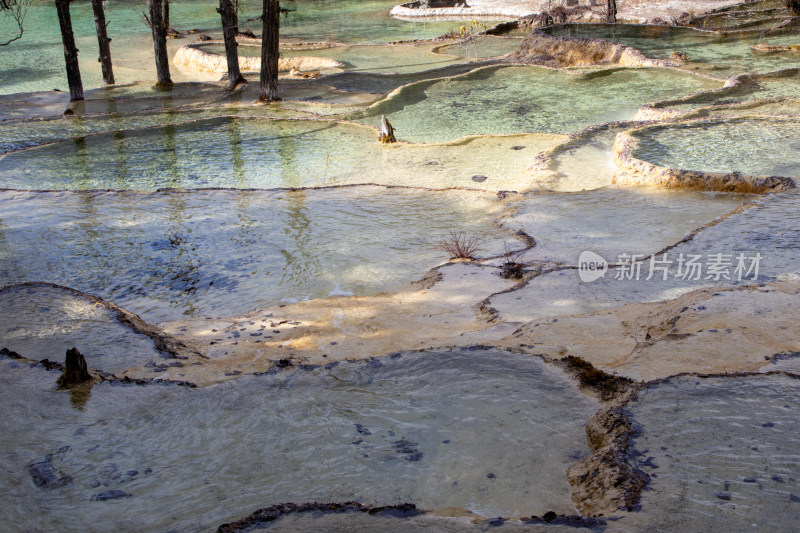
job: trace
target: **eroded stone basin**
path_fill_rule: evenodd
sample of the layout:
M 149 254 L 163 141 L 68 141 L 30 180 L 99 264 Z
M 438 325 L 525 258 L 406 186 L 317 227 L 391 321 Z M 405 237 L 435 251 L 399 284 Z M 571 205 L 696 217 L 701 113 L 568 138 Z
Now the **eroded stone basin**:
M 687 234 L 716 218 L 727 214 L 741 204 L 742 199 L 736 195 L 650 189 L 646 188 L 608 188 L 584 193 L 528 193 L 523 201 L 513 203 L 517 211 L 503 222 L 513 229 L 520 228 L 536 239 L 538 245 L 528 252 L 527 258 L 576 265 L 580 254 L 586 250 L 593 251 L 615 264 L 619 254 L 633 254 L 648 255 L 679 241 Z
M 764 54 L 752 51 L 751 46 L 761 43 L 788 45 L 800 43 L 800 31 L 790 31 L 775 35 L 739 35 L 721 36 L 715 33 L 684 28 L 657 26 L 589 24 L 569 24 L 556 26 L 546 31 L 555 35 L 589 38 L 598 38 L 632 46 L 651 58 L 658 59 L 669 59 L 673 52 L 681 51 L 688 54 L 689 60 L 682 68 L 704 72 L 716 77 L 725 78 L 738 74 L 768 72 L 797 67 L 797 56 L 790 54 Z
M 239 117 L 216 117 L 131 131 L 120 131 L 87 136 L 8 154 L 0 160 L 0 183 L 9 188 L 28 189 L 124 189 L 149 190 L 164 187 L 195 188 L 220 187 L 251 188 L 297 187 L 373 183 L 434 188 L 463 187 L 497 190 L 517 190 L 525 188 L 529 175 L 527 168 L 531 159 L 539 152 L 557 143 L 562 138 L 554 135 L 534 135 L 494 138 L 484 137 L 436 147 L 396 145 L 381 145 L 374 130 L 359 125 L 309 120 L 273 120 Z M 479 182 L 471 179 L 475 174 L 490 178 Z M 497 149 L 503 150 L 505 157 L 496 157 Z M 154 116 L 151 120 L 167 120 L 162 116 Z
M 66 285 L 109 299 L 152 322 L 204 313 L 219 316 L 236 314 L 278 303 L 282 299 L 293 300 L 337 294 L 369 294 L 420 279 L 429 269 L 447 260 L 447 254 L 435 246 L 454 229 L 483 237 L 481 253 L 501 253 L 505 239 L 493 224 L 501 204 L 494 195 L 462 191 L 440 192 L 362 187 L 309 191 L 202 191 L 54 193 L 2 192 L 0 196 L 0 239 L 4 243 L 0 257 L 0 285 L 30 281 L 46 281 Z
M 418 83 L 407 86 L 370 109 L 367 117 L 357 120 L 377 125 L 381 114 L 386 114 L 397 129 L 397 138 L 417 142 L 445 141 L 471 134 L 503 134 L 527 132 L 570 133 L 593 124 L 616 120 L 630 120 L 640 106 L 648 102 L 720 87 L 720 82 L 706 78 L 664 69 L 616 69 L 597 71 L 562 71 L 530 66 L 485 67 L 462 76 Z
M 63 364 L 66 350 L 75 347 L 84 355 L 90 368 L 115 373 L 160 357 L 152 339 L 136 332 L 119 322 L 114 312 L 67 290 L 44 286 L 20 286 L 0 290 L 0 348 L 7 348 L 29 359 L 36 360 L 46 359 Z
M 656 126 L 641 129 L 632 134 L 638 146 L 632 151 L 633 157 L 655 164 L 661 167 L 724 173 L 739 172 L 746 175 L 800 177 L 800 120 L 770 118 L 744 117 L 730 120 L 703 120 L 669 126 Z
M 611 267 L 604 276 L 589 283 L 582 282 L 576 270 L 563 270 L 535 278 L 523 289 L 494 297 L 490 303 L 505 319 L 524 322 L 545 317 L 597 312 L 634 302 L 652 302 L 674 298 L 701 287 L 738 285 L 788 279 L 798 279 L 800 272 L 797 250 L 800 245 L 800 196 L 795 191 L 760 197 L 754 201 L 755 206 L 734 214 L 696 234 L 693 238 L 656 257 L 656 267 L 667 266 L 667 271 L 652 269 L 650 260 L 642 261 L 638 269 Z M 616 262 L 617 257 L 605 257 L 611 263 Z M 690 268 L 685 265 L 691 260 L 697 265 Z M 641 257 L 657 250 L 639 252 Z M 718 266 L 716 270 L 708 270 L 715 261 Z M 576 266 L 577 257 L 571 264 Z
M 460 350 L 401 354 L 374 360 L 245 377 L 202 389 L 155 385 L 144 387 L 104 383 L 95 386 L 82 411 L 71 407 L 68 393 L 51 390 L 58 374 L 0 359 L 0 397 L 8 409 L 0 439 L 6 452 L 0 461 L 3 484 L 11 489 L 2 519 L 5 528 L 46 529 L 206 529 L 242 517 L 257 508 L 290 501 L 357 501 L 374 504 L 413 503 L 428 510 L 455 506 L 485 516 L 542 514 L 546 509 L 572 513 L 565 468 L 588 453 L 583 425 L 598 405 L 561 372 L 537 358 L 490 350 Z M 31 477 L 42 477 L 37 487 Z
M 641 519 L 660 530 L 705 531 L 715 528 L 737 531 L 794 529 L 800 491 L 797 468 L 800 457 L 800 441 L 798 437 L 796 407 L 800 391 L 798 378 L 782 375 L 751 377 L 722 377 L 702 379 L 692 376 L 673 378 L 649 388 L 627 407 L 640 432 L 634 439 L 634 463 L 651 475 L 650 490 L 643 492 Z

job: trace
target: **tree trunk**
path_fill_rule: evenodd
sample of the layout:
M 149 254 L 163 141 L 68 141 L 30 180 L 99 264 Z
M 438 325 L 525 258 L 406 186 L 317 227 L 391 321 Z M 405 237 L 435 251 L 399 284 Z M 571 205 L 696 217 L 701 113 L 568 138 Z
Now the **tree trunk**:
M 168 88 L 172 86 L 172 81 L 170 77 L 169 64 L 166 41 L 166 27 L 164 26 L 162 0 L 148 0 L 148 6 L 150 17 L 154 46 L 155 59 L 157 75 L 157 87 L 162 88 Z
M 262 42 L 260 74 L 260 95 L 257 101 L 272 101 L 279 100 L 277 84 L 278 72 L 280 11 L 279 0 L 262 0 Z
M 163 0 L 163 25 L 165 30 L 169 30 L 170 26 L 170 11 L 169 0 Z
M 240 0 L 231 0 L 232 7 L 232 16 L 233 24 L 235 35 L 239 35 L 239 28 L 238 24 L 239 20 L 238 17 L 240 6 Z
M 800 15 L 800 0 L 784 0 L 784 2 L 787 8 L 795 15 Z
M 236 40 L 236 31 L 235 22 L 233 15 L 235 8 L 232 0 L 220 0 L 219 7 L 217 10 L 221 17 L 226 56 L 228 69 L 228 90 L 232 90 L 242 83 L 247 83 L 247 81 L 241 74 L 239 66 L 238 53 L 238 44 Z
M 112 67 L 112 63 L 109 44 L 111 40 L 107 35 L 107 22 L 106 24 L 102 0 L 92 0 L 92 4 L 99 48 L 99 61 L 101 65 L 104 82 L 107 85 L 114 85 L 115 81 Z
M 617 23 L 617 9 L 616 0 L 607 0 L 607 23 Z
M 83 90 L 78 60 L 78 50 L 76 47 L 71 22 L 69 7 L 69 0 L 56 0 L 56 5 L 63 43 L 67 76 L 70 93 L 70 101 L 80 101 L 84 100 Z

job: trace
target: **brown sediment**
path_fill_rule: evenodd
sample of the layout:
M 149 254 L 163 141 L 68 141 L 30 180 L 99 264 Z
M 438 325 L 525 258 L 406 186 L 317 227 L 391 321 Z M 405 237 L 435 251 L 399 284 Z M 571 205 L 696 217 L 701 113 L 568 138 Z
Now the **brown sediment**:
M 586 431 L 589 444 L 593 452 L 591 456 L 567 468 L 567 477 L 572 487 L 572 499 L 579 511 L 584 515 L 597 516 L 619 516 L 621 512 L 637 510 L 642 491 L 650 479 L 646 473 L 632 466 L 629 461 L 631 439 L 636 433 L 632 420 L 624 411 L 622 406 L 638 393 L 633 388 L 626 396 L 597 412 L 586 425 Z
M 569 355 L 559 361 L 568 371 L 574 375 L 582 387 L 589 388 L 596 392 L 603 401 L 609 401 L 619 397 L 629 392 L 635 382 L 629 378 L 607 373 L 594 367 L 591 363 L 579 357 Z
M 287 503 L 279 504 L 257 510 L 250 515 L 237 521 L 220 525 L 217 529 L 218 533 L 233 533 L 248 530 L 258 525 L 274 521 L 285 515 L 310 512 L 333 513 L 359 512 L 374 515 L 380 515 L 398 517 L 411 517 L 421 515 L 425 511 L 418 510 L 414 504 L 408 503 L 384 506 L 367 505 L 356 502 L 350 501 L 341 503 Z
M 665 129 L 671 125 L 644 126 L 646 127 L 619 133 L 616 138 L 613 149 L 614 161 L 617 168 L 613 179 L 614 183 L 629 185 L 639 185 L 707 191 L 718 191 L 744 193 L 760 193 L 791 190 L 797 187 L 795 180 L 791 177 L 777 176 L 761 176 L 747 175 L 736 172 L 726 173 L 698 171 L 664 167 L 639 159 L 633 155 L 638 147 L 639 137 L 643 132 L 654 129 Z M 740 120 L 762 118 L 778 121 L 778 117 L 742 117 L 732 120 Z M 702 120 L 679 123 L 683 126 L 706 121 Z
M 506 62 L 539 65 L 557 68 L 596 65 L 607 65 L 625 67 L 674 67 L 678 65 L 667 61 L 650 59 L 633 47 L 604 40 L 573 37 L 555 36 L 536 30 L 524 38 L 516 50 L 504 58 Z

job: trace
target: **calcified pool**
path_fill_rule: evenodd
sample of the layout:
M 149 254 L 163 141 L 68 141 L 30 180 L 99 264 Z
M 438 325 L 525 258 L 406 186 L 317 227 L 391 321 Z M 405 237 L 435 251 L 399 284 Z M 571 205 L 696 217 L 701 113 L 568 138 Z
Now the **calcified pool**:
M 61 362 L 67 349 L 79 346 L 91 368 L 113 373 L 120 372 L 134 365 L 143 363 L 163 356 L 155 349 L 153 340 L 120 323 L 115 312 L 78 294 L 62 288 L 38 285 L 34 286 L 17 286 L 0 290 L 0 345 L 34 360 L 49 359 L 56 362 Z
M 734 378 L 701 378 L 690 376 L 674 378 L 650 387 L 627 408 L 642 431 L 634 440 L 635 462 L 652 477 L 651 489 L 642 495 L 642 514 L 651 526 L 669 530 L 700 531 L 716 528 L 740 531 L 751 530 L 790 530 L 794 528 L 800 483 L 797 478 L 797 464 L 800 459 L 800 442 L 797 437 L 796 405 L 798 398 L 797 376 L 771 375 Z
M 501 204 L 493 196 L 455 191 L 438 192 L 372 187 L 361 187 L 303 191 L 201 191 L 49 193 L 0 192 L 0 240 L 4 245 L 0 260 L 0 285 L 30 281 L 46 281 L 66 285 L 113 300 L 153 322 L 201 313 L 224 316 L 276 304 L 283 298 L 291 301 L 334 294 L 370 294 L 416 280 L 448 257 L 437 245 L 453 227 L 484 237 L 480 252 L 489 255 L 502 252 L 504 243 L 516 242 L 511 234 L 503 235 L 492 223 Z
M 800 193 L 788 192 L 752 200 L 754 205 L 727 215 L 719 211 L 720 220 L 698 232 L 691 238 L 655 258 L 669 262 L 666 280 L 662 271 L 656 270 L 650 275 L 650 260 L 643 261 L 637 270 L 628 270 L 626 276 L 621 276 L 619 268 L 612 266 L 603 277 L 588 283 L 582 283 L 575 269 L 562 270 L 535 278 L 525 288 L 493 297 L 490 304 L 507 320 L 523 322 L 562 315 L 598 312 L 634 302 L 652 302 L 675 298 L 694 289 L 711 286 L 727 286 L 787 279 L 799 279 L 800 263 L 796 251 L 800 245 Z M 566 256 L 565 264 L 577 267 L 578 254 L 585 249 L 601 253 L 612 264 L 617 262 L 619 253 L 644 257 L 657 252 L 658 241 L 651 241 L 649 247 L 642 240 L 640 251 L 617 251 L 589 245 L 592 236 L 588 229 L 574 236 L 563 229 L 553 229 L 554 235 L 562 235 L 563 244 L 551 248 L 555 254 L 562 247 L 562 254 L 543 258 L 554 259 Z M 711 257 L 722 253 L 722 262 L 731 262 L 726 277 L 709 274 L 707 267 Z M 701 271 L 690 272 L 679 267 L 678 258 L 682 255 L 686 261 L 694 255 L 702 265 Z M 735 270 L 740 254 L 744 259 L 744 269 L 739 276 Z M 539 217 L 543 226 L 547 218 L 541 215 L 529 216 L 522 214 L 521 222 Z M 719 207 L 724 208 L 726 195 L 721 195 Z M 527 231 L 537 234 L 534 227 L 524 225 Z M 567 244 L 571 241 L 576 241 L 571 250 Z M 726 207 L 734 209 L 736 204 L 728 203 Z M 514 228 L 514 218 L 508 224 Z M 709 202 L 703 210 L 714 204 Z
M 390 45 L 391 41 L 437 38 L 465 21 L 403 21 L 389 18 L 387 0 L 282 2 L 292 10 L 282 21 L 283 55 L 331 56 L 344 64 L 313 79 L 280 78 L 280 102 L 255 106 L 258 82 L 230 94 L 216 78 L 173 68 L 174 89 L 154 91 L 150 36 L 133 5 L 107 5 L 118 86 L 100 89 L 90 8 L 85 2 L 71 4 L 88 98 L 65 117 L 65 86 L 53 6 L 32 5 L 25 37 L 0 58 L 0 158 L 0 345 L 28 359 L 0 355 L 0 399 L 7 408 L 0 426 L 0 491 L 6 503 L 0 529 L 209 531 L 263 508 L 284 503 L 357 501 L 370 506 L 412 503 L 428 513 L 314 511 L 290 514 L 262 526 L 284 531 L 549 531 L 567 524 L 634 532 L 653 528 L 790 529 L 797 498 L 790 410 L 796 379 L 785 375 L 703 379 L 687 376 L 652 384 L 625 408 L 634 421 L 633 455 L 620 459 L 653 476 L 637 514 L 606 506 L 604 516 L 625 515 L 603 524 L 569 516 L 614 490 L 586 496 L 587 480 L 566 475 L 609 452 L 587 421 L 604 406 L 591 393 L 591 381 L 619 383 L 586 367 L 575 381 L 557 363 L 492 347 L 506 346 L 559 358 L 573 354 L 637 380 L 653 368 L 711 368 L 717 332 L 745 326 L 725 324 L 726 306 L 748 301 L 731 292 L 679 312 L 714 325 L 680 332 L 709 342 L 674 344 L 675 360 L 649 366 L 638 332 L 620 327 L 641 352 L 625 364 L 593 359 L 607 344 L 581 352 L 570 336 L 596 338 L 579 324 L 605 324 L 619 306 L 673 298 L 699 287 L 761 284 L 750 288 L 759 337 L 788 348 L 746 369 L 796 371 L 799 347 L 791 344 L 793 282 L 799 278 L 798 194 L 748 195 L 613 186 L 617 171 L 612 154 L 616 134 L 643 127 L 637 155 L 653 163 L 705 170 L 796 175 L 797 72 L 790 53 L 755 55 L 752 43 L 795 44 L 797 30 L 722 36 L 680 28 L 609 25 L 556 26 L 553 33 L 607 38 L 636 46 L 651 57 L 665 59 L 679 49 L 690 56 L 679 68 L 550 68 L 502 63 L 528 30 L 477 38 L 469 49 L 448 38 Z M 614 264 L 602 279 L 583 283 L 575 267 L 582 251 L 593 251 L 613 263 L 623 254 L 713 255 L 760 254 L 759 271 L 744 279 L 679 276 L 675 266 L 648 280 L 648 261 L 641 263 L 640 279 L 616 279 Z M 145 386 L 108 381 L 68 391 L 55 390 L 57 372 L 33 363 L 44 358 L 59 362 L 73 345 L 85 354 L 90 369 L 149 382 Z M 221 37 L 215 7 L 192 1 L 173 5 L 173 26 Z M 449 265 L 443 240 L 476 238 L 475 259 Z M 739 11 L 715 15 L 710 25 L 771 25 Z M 377 128 L 382 114 L 392 122 L 399 144 L 380 145 Z M 699 121 L 643 122 L 692 111 Z M 539 339 L 540 331 L 566 331 L 557 339 Z M 170 54 L 195 37 L 169 41 Z M 177 385 L 172 379 L 195 381 L 196 388 Z M 570 316 L 602 311 L 601 319 Z
M 797 54 L 779 53 L 766 54 L 753 51 L 751 47 L 758 44 L 789 45 L 800 43 L 800 32 L 795 28 L 769 34 L 765 32 L 738 36 L 725 35 L 688 28 L 657 26 L 591 24 L 568 24 L 556 26 L 545 31 L 554 35 L 574 37 L 597 38 L 629 45 L 656 59 L 669 59 L 674 52 L 685 52 L 690 60 L 682 64 L 682 68 L 702 72 L 724 79 L 737 74 L 768 72 L 798 67 Z M 771 25 L 778 23 L 774 20 Z
M 718 81 L 698 76 L 660 69 L 615 69 L 596 71 L 567 71 L 533 67 L 502 66 L 485 68 L 460 76 L 408 85 L 369 110 L 366 118 L 356 118 L 374 125 L 382 113 L 390 116 L 400 139 L 418 142 L 445 141 L 476 133 L 502 134 L 528 132 L 570 133 L 596 123 L 631 119 L 641 105 L 678 94 L 684 95 L 721 86 Z
M 635 136 L 637 147 L 632 151 L 633 156 L 664 167 L 728 173 L 735 172 L 752 175 L 800 177 L 800 121 L 781 119 L 763 119 L 751 117 L 720 121 L 698 121 L 672 127 L 656 127 L 639 130 Z
M 57 374 L 0 358 L 0 395 L 13 418 L 4 417 L 2 484 L 14 487 L 3 514 L 4 527 L 92 529 L 97 523 L 120 529 L 207 529 L 247 514 L 255 508 L 290 501 L 357 501 L 381 505 L 411 502 L 425 509 L 456 507 L 489 516 L 572 511 L 564 469 L 588 453 L 583 426 L 598 404 L 578 391 L 577 386 L 560 371 L 535 358 L 498 351 L 462 350 L 398 355 L 371 361 L 289 370 L 199 389 L 159 385 L 142 387 L 103 383 L 95 386 L 82 411 L 71 406 L 68 393 L 52 390 Z M 82 513 L 65 512 L 80 505 Z
M 154 115 L 153 120 L 166 120 L 162 126 L 89 135 L 11 153 L 0 159 L 0 178 L 5 187 L 23 189 L 123 189 L 146 190 L 166 187 L 193 188 L 221 187 L 256 188 L 301 187 L 367 183 L 434 188 L 463 187 L 497 190 L 522 190 L 530 180 L 527 167 L 532 156 L 562 140 L 561 136 L 538 134 L 466 139 L 461 142 L 435 146 L 380 145 L 376 142 L 377 132 L 370 128 L 352 124 L 303 120 L 269 120 L 252 117 L 216 117 L 175 124 L 162 115 Z M 490 178 L 479 183 L 471 178 L 476 174 Z M 104 122 L 95 129 L 115 125 Z M 502 159 L 496 157 L 497 151 L 505 152 Z

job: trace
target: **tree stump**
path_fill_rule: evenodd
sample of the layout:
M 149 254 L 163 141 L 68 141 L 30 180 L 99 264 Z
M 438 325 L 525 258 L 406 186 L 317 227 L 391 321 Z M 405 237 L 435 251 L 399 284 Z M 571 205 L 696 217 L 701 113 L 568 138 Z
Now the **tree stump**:
M 92 376 L 89 374 L 86 362 L 84 357 L 75 347 L 66 351 L 65 369 L 56 382 L 59 387 L 65 388 L 92 380 Z
M 397 142 L 394 135 L 394 129 L 384 115 L 381 115 L 381 125 L 380 132 L 379 141 L 384 144 Z

